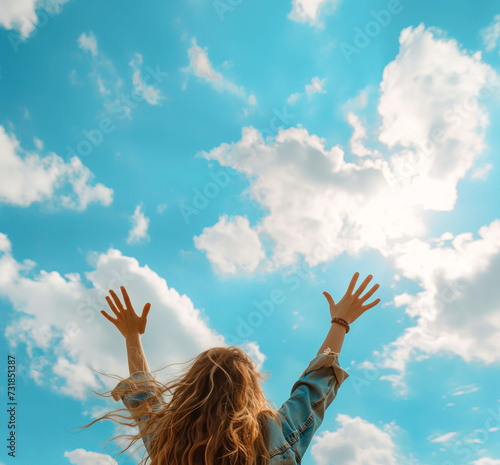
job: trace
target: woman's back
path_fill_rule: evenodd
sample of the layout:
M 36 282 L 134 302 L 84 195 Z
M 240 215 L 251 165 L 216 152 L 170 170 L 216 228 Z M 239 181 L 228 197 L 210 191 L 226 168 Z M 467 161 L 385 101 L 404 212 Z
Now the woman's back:
M 355 273 L 343 298 L 336 305 L 329 293 L 323 292 L 329 303 L 332 322 L 328 333 L 316 356 L 293 385 L 290 396 L 280 409 L 271 409 L 258 380 L 266 377 L 256 369 L 256 363 L 241 349 L 236 346 L 211 348 L 198 355 L 189 369 L 183 376 L 166 385 L 158 382 L 150 372 L 141 343 L 140 334 L 144 333 L 150 304 L 146 304 L 141 317 L 137 316 L 122 285 L 125 308 L 114 292 L 110 291 L 116 306 L 106 298 L 117 318 L 112 318 L 103 311 L 103 315 L 115 325 L 125 337 L 131 376 L 119 383 L 112 392 L 113 398 L 122 401 L 131 414 L 132 423 L 117 422 L 139 427 L 139 433 L 133 437 L 132 443 L 140 439 L 144 442 L 152 465 L 257 465 L 268 462 L 272 464 L 300 464 L 303 456 L 324 419 L 325 411 L 336 397 L 339 387 L 349 375 L 340 367 L 338 359 L 345 335 L 349 331 L 351 323 L 367 310 L 379 303 L 380 298 L 369 304 L 363 305 L 378 288 L 378 284 L 361 297 L 372 276 L 368 276 L 355 293 L 355 286 L 359 273 Z M 103 418 L 114 419 L 109 414 L 92 422 L 88 426 Z M 166 391 L 171 397 L 167 403 L 164 397 Z
M 270 459 L 270 464 L 300 464 L 303 456 L 311 442 L 315 433 L 323 421 L 326 410 L 335 398 L 340 386 L 349 375 L 339 364 L 339 354 L 327 349 L 322 353 L 317 355 L 294 384 L 289 398 L 278 411 L 279 421 L 267 414 L 262 433 Z M 149 402 L 154 411 L 159 411 L 164 404 L 164 399 L 156 398 L 152 373 L 139 371 L 134 373 L 128 378 L 117 385 L 112 393 L 115 400 L 122 400 L 125 406 L 132 412 Z M 149 454 L 153 451 L 154 434 L 150 434 L 142 438 Z M 149 419 L 149 415 L 143 415 L 141 419 L 145 422 Z M 140 427 L 146 423 L 139 423 Z

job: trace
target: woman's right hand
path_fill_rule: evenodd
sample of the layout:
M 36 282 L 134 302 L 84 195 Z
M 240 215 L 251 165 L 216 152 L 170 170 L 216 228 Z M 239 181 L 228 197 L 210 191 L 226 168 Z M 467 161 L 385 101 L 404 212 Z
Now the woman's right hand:
M 336 304 L 331 296 L 327 291 L 323 292 L 330 305 L 330 309 L 331 317 L 339 317 L 344 319 L 350 324 L 366 311 L 379 303 L 381 299 L 379 298 L 367 305 L 362 304 L 369 299 L 378 288 L 380 284 L 377 284 L 370 289 L 362 298 L 361 295 L 373 277 L 371 274 L 365 279 L 356 292 L 354 291 L 359 274 L 357 271 L 352 278 L 346 293 L 340 301 Z

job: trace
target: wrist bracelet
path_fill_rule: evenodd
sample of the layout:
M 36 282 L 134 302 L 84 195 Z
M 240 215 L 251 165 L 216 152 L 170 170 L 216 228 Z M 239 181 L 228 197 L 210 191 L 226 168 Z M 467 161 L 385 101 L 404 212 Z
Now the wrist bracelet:
M 336 322 L 342 325 L 346 328 L 346 334 L 348 333 L 350 329 L 350 325 L 349 324 L 345 319 L 338 317 L 334 317 L 331 321 L 332 324 Z

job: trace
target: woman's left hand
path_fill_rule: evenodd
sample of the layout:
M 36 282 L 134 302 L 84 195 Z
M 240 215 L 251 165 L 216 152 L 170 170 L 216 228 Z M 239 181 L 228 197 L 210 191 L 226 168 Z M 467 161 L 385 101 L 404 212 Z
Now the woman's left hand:
M 109 291 L 114 301 L 114 304 L 109 296 L 106 296 L 106 301 L 117 318 L 113 318 L 107 314 L 104 310 L 100 310 L 103 316 L 113 323 L 125 338 L 144 333 L 146 328 L 147 318 L 151 305 L 150 303 L 146 303 L 143 309 L 141 317 L 136 314 L 124 286 L 120 286 L 125 304 L 125 307 L 113 290 Z

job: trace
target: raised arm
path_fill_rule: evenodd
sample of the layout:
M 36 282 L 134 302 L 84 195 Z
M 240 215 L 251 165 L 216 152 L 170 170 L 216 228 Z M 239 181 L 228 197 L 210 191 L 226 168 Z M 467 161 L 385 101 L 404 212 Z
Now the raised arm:
M 151 372 L 145 356 L 140 337 L 145 331 L 147 322 L 147 316 L 151 306 L 150 302 L 145 304 L 141 317 L 136 314 L 134 310 L 129 297 L 124 287 L 120 286 L 125 304 L 124 306 L 113 290 L 109 291 L 113 299 L 108 296 L 106 298 L 108 305 L 116 316 L 116 318 L 112 318 L 103 309 L 101 313 L 116 326 L 125 339 L 128 358 L 129 370 L 131 375 L 137 371 Z
M 278 411 L 283 416 L 282 425 L 283 435 L 287 440 L 296 457 L 302 457 L 312 440 L 315 433 L 322 423 L 326 410 L 336 397 L 339 387 L 350 375 L 339 365 L 339 356 L 346 331 L 343 325 L 332 323 L 327 336 L 315 357 L 294 385 L 289 398 Z M 379 303 L 380 298 L 367 305 L 362 304 L 367 301 L 380 285 L 375 285 L 363 298 L 359 297 L 373 276 L 369 275 L 355 293 L 354 290 L 359 273 L 355 273 L 346 293 L 340 302 L 336 305 L 329 293 L 323 292 L 329 302 L 331 317 L 337 317 L 344 318 L 349 324 L 354 321 L 365 311 Z M 275 450 L 276 454 L 283 452 L 282 448 Z
M 137 335 L 126 338 L 126 344 L 128 360 L 130 374 L 140 371 L 151 372 L 142 346 L 141 339 L 140 335 Z
M 358 317 L 366 311 L 379 303 L 381 299 L 379 298 L 367 305 L 363 305 L 373 294 L 378 289 L 379 284 L 374 285 L 362 298 L 361 295 L 373 277 L 371 274 L 365 279 L 356 292 L 354 291 L 359 274 L 357 271 L 352 278 L 347 291 L 342 299 L 336 305 L 331 295 L 327 292 L 323 293 L 327 299 L 330 305 L 330 313 L 332 318 L 337 317 L 343 318 L 350 324 L 355 321 Z M 328 335 L 318 351 L 318 355 L 328 348 L 335 352 L 340 353 L 346 332 L 344 326 L 334 322 L 331 325 Z

